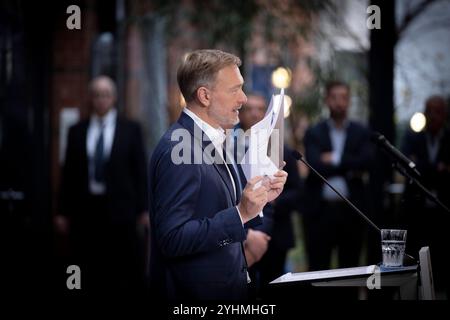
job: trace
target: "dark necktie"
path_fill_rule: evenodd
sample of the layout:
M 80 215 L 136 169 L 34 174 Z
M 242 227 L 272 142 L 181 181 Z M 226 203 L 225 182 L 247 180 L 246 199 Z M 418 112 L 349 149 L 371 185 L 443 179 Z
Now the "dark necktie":
M 224 142 L 223 147 L 223 153 L 225 161 L 225 163 L 228 167 L 235 183 L 236 191 L 236 204 L 239 203 L 242 193 L 242 183 L 239 174 L 237 166 L 234 161 L 234 160 L 231 156 L 227 157 L 226 146 Z
M 104 147 L 104 124 L 100 122 L 100 131 L 95 150 L 94 159 L 94 179 L 98 182 L 103 183 L 105 180 L 105 168 Z

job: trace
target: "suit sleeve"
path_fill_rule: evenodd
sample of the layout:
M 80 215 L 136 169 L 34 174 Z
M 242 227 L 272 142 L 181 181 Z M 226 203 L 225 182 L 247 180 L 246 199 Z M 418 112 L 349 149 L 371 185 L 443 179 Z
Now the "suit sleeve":
M 356 152 L 349 154 L 344 153 L 342 157 L 340 167 L 344 173 L 355 170 L 366 170 L 370 168 L 374 154 L 372 144 L 370 140 L 369 130 L 364 129 L 359 130 L 359 136 L 360 140 L 358 153 Z
M 209 195 L 200 193 L 200 188 L 202 177 L 200 165 L 186 164 L 175 165 L 171 160 L 171 153 L 170 149 L 165 151 L 157 162 L 150 166 L 154 167 L 152 190 L 153 198 L 152 207 L 154 211 L 153 228 L 159 246 L 164 255 L 168 257 L 177 257 L 215 250 L 231 243 L 245 240 L 246 235 L 236 208 L 232 207 L 218 212 L 213 212 L 207 217 L 196 217 L 195 207 L 198 201 L 207 201 Z
M 318 137 L 318 133 L 312 129 L 306 131 L 304 140 L 305 148 L 305 153 L 307 161 L 320 173 L 326 177 L 340 174 L 339 167 L 331 164 L 326 164 L 321 161 L 321 154 L 326 151 L 321 149 L 321 145 Z
M 287 180 L 283 191 L 280 195 L 275 201 L 274 211 L 277 216 L 284 215 L 288 215 L 295 210 L 299 210 L 299 200 L 303 190 L 304 189 L 303 182 L 300 176 L 297 165 L 297 161 L 290 155 L 290 150 L 285 146 L 285 153 L 284 158 L 287 165 L 283 168 L 288 174 Z

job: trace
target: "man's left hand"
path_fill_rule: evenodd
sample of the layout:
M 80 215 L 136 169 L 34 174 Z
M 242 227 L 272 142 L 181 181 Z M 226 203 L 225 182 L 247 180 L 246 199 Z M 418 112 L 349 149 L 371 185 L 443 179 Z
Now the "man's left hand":
M 271 179 L 269 183 L 268 200 L 268 202 L 275 200 L 281 193 L 282 192 L 288 176 L 287 172 L 283 170 L 279 170 L 278 172 L 274 174 L 274 179 Z

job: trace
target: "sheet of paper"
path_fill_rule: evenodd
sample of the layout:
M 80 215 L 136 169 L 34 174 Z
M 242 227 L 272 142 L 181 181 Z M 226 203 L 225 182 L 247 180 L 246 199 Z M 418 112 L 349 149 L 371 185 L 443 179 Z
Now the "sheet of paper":
M 349 268 L 334 269 L 318 271 L 307 272 L 295 273 L 288 273 L 273 281 L 272 283 L 294 282 L 298 281 L 302 281 L 319 280 L 336 278 L 356 276 L 363 275 L 370 275 L 374 273 L 376 266 L 374 265 L 370 265 L 368 266 Z
M 257 176 L 265 176 L 272 177 L 279 169 L 282 165 L 283 161 L 284 131 L 284 89 L 282 89 L 279 95 L 273 95 L 268 107 L 264 118 L 253 126 L 251 127 L 250 132 L 249 143 L 247 151 L 244 156 L 241 166 L 245 175 L 247 180 Z

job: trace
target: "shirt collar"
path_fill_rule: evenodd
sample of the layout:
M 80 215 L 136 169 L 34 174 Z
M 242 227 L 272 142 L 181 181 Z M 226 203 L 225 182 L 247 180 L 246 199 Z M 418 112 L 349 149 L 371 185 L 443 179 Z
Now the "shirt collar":
M 215 145 L 222 145 L 226 138 L 225 131 L 221 127 L 215 128 L 203 120 L 199 117 L 193 112 L 187 108 L 183 108 L 183 112 L 193 119 L 193 120 L 208 137 Z
M 114 108 L 112 108 L 102 117 L 97 116 L 99 115 L 93 114 L 91 118 L 91 122 L 98 124 L 103 123 L 105 127 L 106 126 L 114 125 L 117 114 L 117 110 Z
M 327 122 L 328 125 L 331 130 L 346 130 L 348 128 L 349 122 L 347 119 L 344 120 L 343 125 L 341 128 L 337 128 L 336 125 L 335 121 L 333 119 L 329 118 Z

